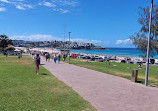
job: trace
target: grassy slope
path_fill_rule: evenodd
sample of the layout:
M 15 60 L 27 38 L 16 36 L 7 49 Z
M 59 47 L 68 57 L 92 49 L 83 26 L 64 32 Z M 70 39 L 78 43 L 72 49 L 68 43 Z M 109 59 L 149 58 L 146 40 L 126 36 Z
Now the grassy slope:
M 132 69 L 137 69 L 138 69 L 138 75 L 138 81 L 139 81 L 144 84 L 145 72 L 145 70 L 146 66 L 142 65 L 143 69 L 139 69 L 138 68 L 138 65 L 132 64 L 119 63 L 111 62 L 112 66 L 111 64 L 110 67 L 108 62 L 90 62 L 88 63 L 84 61 L 81 59 L 71 59 L 71 64 L 77 65 L 83 67 L 91 69 L 105 73 L 107 73 L 113 75 L 120 76 L 128 79 L 132 79 L 129 77 L 131 77 Z M 158 66 L 150 66 L 149 75 L 149 84 L 154 82 L 158 82 Z M 68 59 L 67 57 L 67 61 L 68 63 Z
M 95 110 L 89 103 L 84 100 L 76 93 L 69 87 L 67 86 L 62 82 L 61 82 L 51 75 L 47 70 L 42 67 L 40 67 L 40 74 L 38 77 L 35 73 L 35 67 L 32 59 L 28 57 L 24 57 L 23 60 L 17 60 L 17 57 L 0 57 L 0 111 L 95 111 Z

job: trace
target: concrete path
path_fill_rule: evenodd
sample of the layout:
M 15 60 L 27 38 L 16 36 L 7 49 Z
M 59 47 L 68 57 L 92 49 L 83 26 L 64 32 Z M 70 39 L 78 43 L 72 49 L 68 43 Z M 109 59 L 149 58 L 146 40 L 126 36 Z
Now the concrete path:
M 88 69 L 72 65 L 66 63 L 54 64 L 52 60 L 51 61 L 46 63 L 44 59 L 45 58 L 41 58 L 41 62 L 45 68 L 49 70 L 53 75 L 71 87 L 86 100 L 90 102 L 98 111 L 158 111 L 158 88 L 146 87 L 144 85 L 136 83 L 132 83 L 132 82 L 123 78 L 118 77 L 106 74 Z

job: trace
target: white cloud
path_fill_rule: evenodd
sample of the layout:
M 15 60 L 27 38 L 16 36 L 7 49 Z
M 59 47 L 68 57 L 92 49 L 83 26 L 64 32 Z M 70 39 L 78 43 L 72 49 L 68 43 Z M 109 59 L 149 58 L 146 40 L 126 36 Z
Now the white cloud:
M 11 39 L 23 40 L 30 41 L 48 41 L 57 40 L 61 40 L 63 39 L 50 35 L 43 35 L 37 34 L 35 35 L 30 35 L 26 36 L 22 35 L 16 36 L 12 36 Z
M 65 13 L 69 13 L 71 11 L 67 10 L 61 8 L 59 9 L 53 9 L 53 11 L 60 12 L 64 14 Z
M 12 3 L 7 0 L 0 0 L 1 2 L 10 3 Z
M 6 8 L 2 7 L 0 7 L 0 12 L 5 11 L 6 11 Z
M 123 40 L 118 40 L 116 41 L 116 45 L 123 45 L 132 44 L 132 41 L 130 39 L 127 39 Z
M 15 4 L 16 8 L 22 10 L 30 9 L 34 7 L 32 5 L 20 3 L 21 4 Z
M 64 38 L 57 37 L 50 35 L 45 35 L 38 34 L 34 35 L 30 35 L 26 36 L 25 35 L 13 36 L 9 37 L 14 40 L 14 39 L 19 40 L 34 41 L 54 41 L 52 40 L 64 41 Z M 100 43 L 102 42 L 98 40 L 94 40 L 82 39 L 71 39 L 71 41 L 76 42 L 89 43 L 98 44 L 96 43 Z M 67 42 L 69 39 L 66 39 Z
M 17 5 L 16 8 L 21 10 L 25 10 L 25 8 L 19 5 Z
M 71 11 L 67 10 L 63 10 L 65 9 L 61 10 L 61 13 L 65 14 L 63 13 L 69 13 Z
M 24 0 L 14 0 L 10 1 L 6 0 L 0 0 L 2 2 L 10 4 L 15 5 L 16 8 L 21 10 L 25 10 L 28 9 L 33 8 L 33 5 L 27 4 L 28 3 L 24 3 L 23 4 Z
M 77 1 L 71 0 L 59 0 L 60 4 L 60 5 L 69 6 L 74 6 L 74 8 L 77 4 Z
M 76 6 L 78 2 L 75 1 L 77 0 L 53 0 L 49 2 L 44 0 L 44 1 L 39 3 L 38 5 L 42 5 L 45 6 L 50 7 L 54 10 L 53 11 L 62 13 L 63 14 L 71 12 L 70 11 L 70 7 L 75 7 Z
M 78 3 L 77 1 L 79 0 L 41 0 L 37 1 L 33 4 L 31 4 L 33 3 L 27 0 L 0 0 L 0 2 L 4 3 L 5 5 L 8 4 L 14 5 L 17 9 L 23 10 L 30 9 L 34 8 L 40 5 L 40 6 L 44 6 L 49 7 L 53 9 L 53 11 L 59 12 L 63 14 L 70 12 L 71 8 L 71 7 L 75 7 Z M 38 2 L 41 1 L 43 2 Z
M 40 2 L 39 5 L 42 5 L 50 7 L 56 7 L 56 5 L 50 2 Z

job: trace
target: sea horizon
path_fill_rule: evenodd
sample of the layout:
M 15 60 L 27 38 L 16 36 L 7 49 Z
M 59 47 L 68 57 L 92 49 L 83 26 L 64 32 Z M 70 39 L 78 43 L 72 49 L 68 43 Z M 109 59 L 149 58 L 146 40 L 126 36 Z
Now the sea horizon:
M 94 54 L 105 55 L 106 53 L 107 57 L 109 55 L 121 56 L 128 57 L 141 57 L 138 55 L 143 54 L 141 51 L 136 48 L 121 48 L 115 47 L 117 48 L 112 47 L 114 48 L 107 47 L 105 48 L 109 50 L 95 50 L 91 49 L 93 50 L 79 49 L 71 49 L 71 52 L 78 53 Z M 157 59 L 158 59 L 158 55 L 156 55 L 152 58 Z

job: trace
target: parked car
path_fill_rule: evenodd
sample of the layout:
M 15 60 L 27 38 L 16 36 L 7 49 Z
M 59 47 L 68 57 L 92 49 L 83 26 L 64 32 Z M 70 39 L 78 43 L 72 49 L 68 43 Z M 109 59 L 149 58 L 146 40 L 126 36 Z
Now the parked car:
M 145 64 L 146 62 L 146 60 L 143 60 L 142 63 Z
M 89 58 L 93 61 L 95 61 L 95 57 L 93 56 L 92 56 Z
M 142 61 L 138 60 L 137 61 L 136 59 L 135 64 L 142 64 Z
M 95 60 L 99 62 L 103 62 L 104 61 L 102 57 L 96 57 Z
M 82 59 L 86 57 L 85 55 L 80 55 L 80 59 L 81 57 Z
M 150 59 L 150 63 L 153 64 L 155 64 L 155 59 Z
M 158 63 L 155 63 L 155 66 L 158 66 Z
M 126 60 L 121 60 L 121 63 L 126 63 Z
M 134 62 L 129 60 L 128 63 L 130 64 L 134 64 Z
M 103 61 L 107 61 L 107 57 L 102 58 L 105 60 Z
M 102 57 L 105 62 L 107 60 L 107 56 L 99 56 Z
M 91 59 L 91 57 L 90 56 L 86 56 L 86 59 Z
M 110 60 L 116 60 L 116 56 L 112 56 L 111 55 Z
M 86 56 L 83 56 L 82 59 L 86 59 Z

